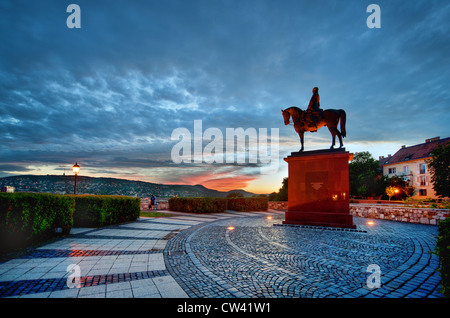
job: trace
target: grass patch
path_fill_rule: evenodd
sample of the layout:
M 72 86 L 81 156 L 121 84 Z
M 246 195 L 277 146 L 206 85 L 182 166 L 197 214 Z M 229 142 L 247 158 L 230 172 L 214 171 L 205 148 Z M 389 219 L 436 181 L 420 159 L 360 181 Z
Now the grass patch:
M 168 214 L 160 212 L 141 211 L 140 214 L 141 217 L 170 217 L 171 215 L 172 214 Z

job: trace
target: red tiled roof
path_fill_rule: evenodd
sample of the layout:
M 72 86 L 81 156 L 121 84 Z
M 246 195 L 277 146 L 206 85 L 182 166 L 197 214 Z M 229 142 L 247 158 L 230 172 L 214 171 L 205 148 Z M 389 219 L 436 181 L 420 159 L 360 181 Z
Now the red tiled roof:
M 392 158 L 390 155 L 389 157 L 381 158 L 380 157 L 379 163 L 382 167 L 384 165 Z
M 421 159 L 431 157 L 430 153 L 436 148 L 440 145 L 444 145 L 450 142 L 450 137 L 442 139 L 433 138 L 424 143 L 408 147 L 401 148 L 400 150 L 396 152 L 393 156 L 380 159 L 380 165 L 388 165 L 406 161 Z

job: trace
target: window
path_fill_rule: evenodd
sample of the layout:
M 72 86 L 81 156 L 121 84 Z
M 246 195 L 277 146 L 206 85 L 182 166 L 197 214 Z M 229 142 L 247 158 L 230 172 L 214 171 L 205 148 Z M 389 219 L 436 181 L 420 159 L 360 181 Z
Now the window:
M 395 174 L 396 172 L 396 168 L 395 167 L 393 168 L 389 168 L 388 171 L 389 174 Z
M 409 166 L 404 166 L 403 168 L 403 172 L 407 173 L 408 171 L 409 173 Z
M 419 195 L 422 196 L 426 196 L 427 194 L 427 190 L 425 189 L 419 189 Z
M 426 183 L 426 177 L 424 176 L 420 176 L 420 186 L 424 186 L 428 185 Z
M 425 174 L 426 168 L 426 164 L 420 164 L 419 171 L 420 169 L 420 174 Z

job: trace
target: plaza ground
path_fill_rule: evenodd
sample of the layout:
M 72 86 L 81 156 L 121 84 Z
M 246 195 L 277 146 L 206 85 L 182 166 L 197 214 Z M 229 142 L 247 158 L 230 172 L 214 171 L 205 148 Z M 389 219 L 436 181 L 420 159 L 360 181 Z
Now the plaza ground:
M 439 259 L 433 252 L 436 244 L 437 226 L 353 217 L 356 230 L 281 225 L 285 212 L 270 210 L 266 212 L 230 212 L 197 215 L 174 213 L 169 217 L 148 218 L 142 217 L 135 222 L 102 228 L 73 228 L 69 236 L 48 243 L 0 263 L 0 297 L 28 298 L 284 298 L 443 298 L 439 292 L 440 278 L 438 271 Z M 379 286 L 372 286 L 378 277 Z

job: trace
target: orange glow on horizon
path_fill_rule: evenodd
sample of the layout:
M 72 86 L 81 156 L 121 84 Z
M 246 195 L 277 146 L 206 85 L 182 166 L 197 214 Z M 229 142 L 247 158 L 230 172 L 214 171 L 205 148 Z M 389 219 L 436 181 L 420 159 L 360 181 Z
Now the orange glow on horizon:
M 220 177 L 211 179 L 211 175 L 201 175 L 199 176 L 191 177 L 172 184 L 184 184 L 195 185 L 200 184 L 209 189 L 221 191 L 227 191 L 243 189 L 247 188 L 250 182 L 256 180 L 256 177 L 247 176 L 225 177 Z

